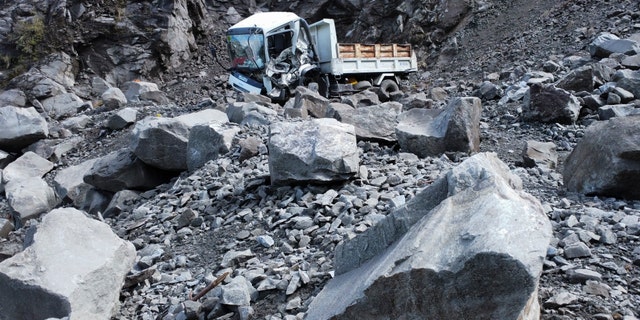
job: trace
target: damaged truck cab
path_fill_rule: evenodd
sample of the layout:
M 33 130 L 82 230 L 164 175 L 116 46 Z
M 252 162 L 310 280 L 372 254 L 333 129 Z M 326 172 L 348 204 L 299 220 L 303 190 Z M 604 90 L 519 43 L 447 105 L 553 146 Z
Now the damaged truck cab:
M 239 91 L 265 94 L 275 100 L 282 100 L 286 98 L 288 91 L 300 85 L 306 85 L 305 80 L 316 79 L 319 72 L 318 57 L 311 42 L 309 26 L 305 20 L 292 13 L 282 12 L 267 12 L 255 14 L 232 26 L 227 32 L 227 42 L 232 66 L 229 81 L 232 86 Z
M 377 86 L 386 91 L 396 91 L 401 78 L 417 70 L 417 61 L 411 46 L 406 44 L 342 44 L 338 43 L 333 19 L 325 19 L 310 25 L 296 14 L 287 12 L 264 12 L 255 14 L 239 22 L 228 29 L 226 36 L 232 66 L 228 81 L 237 91 L 265 94 L 275 101 L 285 101 L 298 85 L 306 86 L 315 82 L 319 93 L 326 97 L 358 91 L 371 86 Z

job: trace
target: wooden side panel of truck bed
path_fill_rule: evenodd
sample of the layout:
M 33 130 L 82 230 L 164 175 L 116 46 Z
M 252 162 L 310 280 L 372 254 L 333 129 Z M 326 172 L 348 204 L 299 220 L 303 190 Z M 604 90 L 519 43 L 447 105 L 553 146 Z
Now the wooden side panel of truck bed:
M 338 58 L 389 58 L 404 57 L 408 58 L 411 57 L 411 45 L 407 44 L 371 44 L 349 43 L 338 43 Z

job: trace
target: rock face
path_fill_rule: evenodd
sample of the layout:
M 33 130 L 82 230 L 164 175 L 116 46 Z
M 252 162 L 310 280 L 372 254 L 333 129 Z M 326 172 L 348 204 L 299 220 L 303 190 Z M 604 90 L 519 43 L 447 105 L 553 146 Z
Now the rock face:
M 465 161 L 393 214 L 368 231 L 337 249 L 336 254 L 337 276 L 329 282 L 309 307 L 307 319 L 446 319 L 538 319 L 540 315 L 537 299 L 537 285 L 551 235 L 551 226 L 538 200 L 522 191 L 519 178 L 509 173 L 508 167 L 493 154 L 478 154 Z M 353 260 L 363 253 L 372 254 L 361 239 L 378 248 L 379 254 L 355 269 L 356 263 L 347 268 L 341 259 Z M 398 237 L 398 241 L 384 250 L 382 243 L 389 242 Z
M 132 267 L 135 256 L 135 250 L 132 244 L 117 237 L 106 224 L 88 218 L 80 211 L 70 208 L 53 210 L 45 216 L 34 234 L 32 244 L 22 252 L 0 263 L 0 319 L 39 319 L 68 317 L 72 319 L 109 319 L 118 301 L 120 290 L 126 274 Z
M 347 124 L 343 124 L 334 119 L 324 118 L 298 122 L 287 123 L 283 122 L 274 123 L 270 126 L 269 147 L 269 166 L 272 184 L 284 184 L 292 182 L 326 182 L 349 179 L 355 175 L 358 169 L 359 158 L 354 126 Z
M 434 156 L 441 154 L 446 151 L 453 151 L 474 152 L 478 151 L 480 142 L 479 125 L 482 106 L 479 97 L 455 98 L 442 110 L 422 109 L 412 109 L 400 115 L 396 133 L 398 142 L 403 150 L 413 153 L 421 157 Z
M 0 134 L 0 148 L 7 150 L 18 150 L 34 142 L 47 137 L 49 133 L 47 123 L 43 117 L 32 107 L 28 108 L 19 108 L 10 106 L 0 108 Z
M 529 92 L 525 95 L 523 113 L 524 118 L 529 121 L 556 122 L 567 124 L 575 122 L 578 118 L 581 106 L 577 98 L 572 95 L 568 92 L 562 89 L 557 88 L 551 85 L 533 84 L 530 88 Z
M 640 179 L 640 116 L 636 115 L 594 123 L 585 130 L 584 136 L 566 160 L 563 174 L 565 186 L 568 190 L 588 194 L 607 195 L 640 199 L 640 190 L 637 183 Z

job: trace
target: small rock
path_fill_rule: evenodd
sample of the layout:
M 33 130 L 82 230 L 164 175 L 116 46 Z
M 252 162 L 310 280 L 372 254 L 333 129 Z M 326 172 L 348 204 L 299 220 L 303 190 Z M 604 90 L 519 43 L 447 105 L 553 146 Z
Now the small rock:
M 585 243 L 581 242 L 580 242 L 568 246 L 564 248 L 564 253 L 565 257 L 570 259 L 574 258 L 585 257 L 590 257 L 592 254 L 589 248 Z

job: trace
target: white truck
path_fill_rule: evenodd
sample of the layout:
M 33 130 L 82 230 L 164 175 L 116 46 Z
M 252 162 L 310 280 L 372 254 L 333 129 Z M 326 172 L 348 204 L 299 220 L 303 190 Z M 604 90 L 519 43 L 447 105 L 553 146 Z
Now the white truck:
M 229 82 L 237 91 L 265 94 L 275 101 L 284 101 L 298 85 L 308 86 L 315 82 L 319 93 L 327 97 L 349 92 L 354 92 L 373 86 L 378 86 L 382 90 L 389 92 L 397 90 L 400 79 L 417 70 L 417 60 L 414 52 L 409 44 L 376 44 L 338 43 L 334 21 L 330 19 L 324 19 L 310 25 L 296 14 L 288 12 L 265 12 L 254 14 L 229 28 L 226 34 L 231 64 Z

